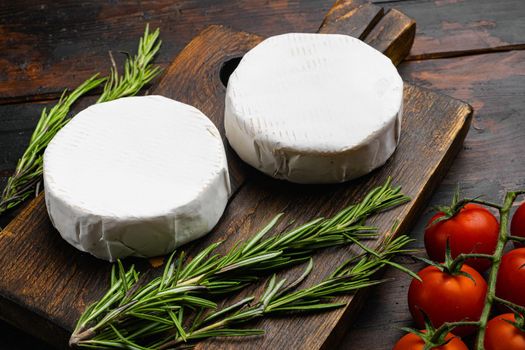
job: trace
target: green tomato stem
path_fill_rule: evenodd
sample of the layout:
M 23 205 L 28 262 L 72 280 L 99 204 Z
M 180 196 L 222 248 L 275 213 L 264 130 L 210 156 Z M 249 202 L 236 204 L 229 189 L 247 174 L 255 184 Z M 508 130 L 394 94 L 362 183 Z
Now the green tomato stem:
M 523 314 L 524 313 L 515 313 L 515 323 L 517 328 L 522 331 L 525 332 L 525 320 Z
M 500 218 L 500 227 L 499 236 L 495 251 L 493 255 L 493 263 L 488 276 L 488 288 L 484 307 L 479 321 L 480 325 L 476 341 L 475 348 L 477 350 L 484 350 L 484 341 L 487 323 L 489 319 L 492 306 L 496 297 L 495 295 L 497 276 L 505 246 L 508 240 L 508 234 L 507 229 L 509 222 L 510 210 L 517 195 L 522 193 L 523 191 L 517 192 L 507 192 L 503 205 L 499 208 Z
M 502 209 L 502 206 L 498 204 L 488 201 L 482 200 L 475 198 L 471 199 L 465 199 L 460 202 L 461 203 L 463 203 L 463 205 L 469 203 L 474 203 L 490 207 L 500 210 Z
M 468 259 L 481 258 L 483 259 L 494 260 L 494 256 L 489 254 L 475 253 L 462 253 L 457 256 L 452 262 L 449 267 L 448 267 L 451 273 L 455 273 L 459 272 L 462 266 L 465 262 Z
M 454 328 L 462 326 L 480 326 L 480 321 L 460 321 L 456 322 L 446 322 L 439 327 L 435 331 L 430 339 L 430 345 L 441 345 L 443 342 L 447 334 L 451 332 Z
M 494 301 L 495 301 L 501 304 L 509 307 L 513 311 L 517 312 L 521 314 L 525 314 L 525 308 L 521 306 L 515 304 L 507 300 L 501 298 L 497 296 L 494 296 Z
M 520 243 L 525 243 L 525 237 L 513 236 L 508 236 L 508 240 L 514 241 Z

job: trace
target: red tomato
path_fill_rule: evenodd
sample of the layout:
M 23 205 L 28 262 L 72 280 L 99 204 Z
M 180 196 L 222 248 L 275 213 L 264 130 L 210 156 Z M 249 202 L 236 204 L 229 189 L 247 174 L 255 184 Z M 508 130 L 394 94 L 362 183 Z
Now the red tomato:
M 429 266 L 418 272 L 423 282 L 413 279 L 410 285 L 408 293 L 408 302 L 410 311 L 419 328 L 424 328 L 424 320 L 420 309 L 428 316 L 433 326 L 437 328 L 445 322 L 468 321 L 476 321 L 480 318 L 484 305 L 487 288 L 487 284 L 481 275 L 476 270 L 466 265 L 462 265 L 461 271 L 468 273 L 472 278 L 460 275 L 452 275 L 439 269 L 434 266 Z M 466 327 L 464 326 L 454 329 L 453 333 L 462 336 L 468 335 L 476 331 L 476 327 Z
M 502 298 L 524 307 L 525 307 L 525 248 L 518 248 L 520 249 L 515 249 L 509 252 L 502 257 L 501 264 L 498 273 L 496 289 L 496 295 Z
M 424 238 L 426 251 L 432 261 L 444 261 L 447 241 L 449 241 L 451 253 L 453 258 L 462 253 L 477 253 L 492 254 L 496 246 L 499 234 L 499 224 L 495 216 L 486 209 L 476 204 L 468 203 L 456 215 L 449 219 L 432 224 L 437 219 L 445 215 L 442 211 L 432 217 L 426 230 Z M 490 266 L 491 262 L 486 259 L 469 259 L 466 263 L 481 272 L 485 270 Z
M 399 340 L 394 346 L 393 350 L 423 350 L 425 345 L 425 341 L 417 335 L 410 333 L 408 333 Z M 446 340 L 453 339 L 444 345 L 432 348 L 432 350 L 468 350 L 468 348 L 459 338 L 454 336 L 453 334 L 449 333 L 445 338 Z
M 525 237 L 525 203 L 522 203 L 512 217 L 511 226 L 511 232 L 512 236 Z M 522 247 L 525 245 L 515 242 L 514 245 L 517 248 Z
M 504 320 L 515 322 L 515 316 L 512 312 L 507 314 L 499 315 L 488 322 L 484 342 L 485 350 L 525 350 L 525 332 Z

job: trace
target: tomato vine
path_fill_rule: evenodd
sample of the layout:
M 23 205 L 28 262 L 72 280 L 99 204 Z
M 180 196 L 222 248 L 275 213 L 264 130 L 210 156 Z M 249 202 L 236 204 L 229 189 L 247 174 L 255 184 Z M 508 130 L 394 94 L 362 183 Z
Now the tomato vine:
M 524 237 L 509 234 L 510 212 L 513 204 L 518 196 L 525 194 L 525 190 L 506 192 L 503 204 L 499 204 L 482 200 L 478 198 L 468 198 L 460 200 L 456 193 L 451 206 L 437 208 L 445 214 L 439 221 L 449 220 L 459 213 L 466 204 L 473 203 L 497 209 L 499 213 L 500 222 L 497 242 L 493 254 L 462 253 L 451 259 L 450 250 L 447 240 L 447 245 L 445 263 L 438 263 L 425 259 L 421 260 L 438 267 L 443 271 L 453 274 L 459 272 L 463 264 L 469 259 L 486 259 L 492 261 L 487 280 L 487 290 L 481 315 L 478 321 L 464 320 L 456 322 L 445 322 L 436 329 L 427 325 L 424 332 L 405 329 L 419 336 L 425 343 L 424 349 L 431 349 L 446 343 L 445 336 L 458 327 L 476 326 L 478 330 L 474 345 L 475 350 L 485 350 L 484 343 L 486 335 L 487 326 L 495 303 L 505 306 L 514 312 L 517 320 L 516 327 L 523 329 L 523 318 L 525 314 L 525 308 L 501 297 L 496 295 L 497 278 L 504 253 L 505 246 L 510 242 L 523 244 L 525 241 Z
M 484 342 L 487 325 L 494 302 L 504 303 L 512 307 L 517 310 L 523 311 L 522 307 L 506 301 L 500 298 L 496 297 L 496 282 L 499 269 L 505 246 L 507 242 L 514 239 L 514 237 L 508 234 L 509 218 L 512 206 L 517 196 L 525 193 L 525 191 L 516 191 L 512 192 L 507 192 L 502 206 L 492 203 L 485 202 L 481 203 L 498 209 L 500 218 L 500 228 L 498 240 L 495 251 L 493 255 L 492 262 L 487 282 L 488 286 L 485 302 L 485 306 L 479 321 L 479 329 L 476 340 L 475 347 L 478 350 L 484 350 Z

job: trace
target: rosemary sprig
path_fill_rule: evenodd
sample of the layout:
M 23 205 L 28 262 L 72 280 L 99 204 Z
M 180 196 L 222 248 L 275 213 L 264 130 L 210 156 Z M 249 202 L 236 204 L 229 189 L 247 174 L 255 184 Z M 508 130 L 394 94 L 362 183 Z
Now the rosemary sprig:
M 109 78 L 99 78 L 97 74 L 87 80 L 70 93 L 65 90 L 56 105 L 49 110 L 44 109 L 30 140 L 27 148 L 18 162 L 14 174 L 9 178 L 0 198 L 0 215 L 6 211 L 20 204 L 35 192 L 40 182 L 43 169 L 43 154 L 46 147 L 59 130 L 69 121 L 68 114 L 72 105 L 82 96 L 105 82 L 104 90 L 97 102 L 105 102 L 126 96 L 135 95 L 156 76 L 160 73 L 160 68 L 152 65 L 152 60 L 160 48 L 159 29 L 152 33 L 148 32 L 150 27 L 146 26 L 144 35 L 140 40 L 137 54 L 133 57 L 128 57 L 125 63 L 124 76 L 119 76 L 114 60 Z
M 358 290 L 383 282 L 382 280 L 376 280 L 372 277 L 378 270 L 389 263 L 395 255 L 411 252 L 404 248 L 411 240 L 404 235 L 396 239 L 386 239 L 377 251 L 366 250 L 363 254 L 349 260 L 336 269 L 333 274 L 323 281 L 306 288 L 295 290 L 305 279 L 313 268 L 313 262 L 310 258 L 304 272 L 298 279 L 287 285 L 285 279 L 278 280 L 275 274 L 271 278 L 258 302 L 253 305 L 249 305 L 255 298 L 249 297 L 208 315 L 204 317 L 196 317 L 190 325 L 184 328 L 180 318 L 175 314 L 157 329 L 153 328 L 141 334 L 137 338 L 136 333 L 118 330 L 116 326 L 111 327 L 112 332 L 106 332 L 103 337 L 99 336 L 92 340 L 83 341 L 78 345 L 85 346 L 103 346 L 107 348 L 117 348 L 128 347 L 134 349 L 170 349 L 188 342 L 214 337 L 246 336 L 263 334 L 263 330 L 255 329 L 232 328 L 257 318 L 292 312 L 314 312 L 325 311 L 341 307 L 346 304 L 330 301 L 338 295 L 353 293 Z M 164 334 L 159 340 L 148 340 L 151 335 Z
M 323 248 L 358 242 L 358 240 L 375 236 L 375 229 L 364 225 L 365 221 L 370 215 L 399 205 L 409 200 L 401 191 L 399 187 L 392 187 L 389 179 L 385 184 L 372 190 L 360 203 L 349 206 L 330 218 L 319 218 L 295 228 L 270 237 L 264 237 L 277 223 L 281 215 L 274 218 L 269 224 L 247 241 L 238 244 L 223 256 L 215 252 L 220 243 L 212 244 L 198 254 L 190 261 L 184 264 L 184 254 L 180 254 L 176 259 L 174 253 L 169 259 L 163 274 L 141 287 L 138 278 L 131 283 L 123 269 L 119 269 L 119 278 L 114 271 L 110 289 L 104 298 L 87 309 L 79 321 L 70 341 L 71 345 L 81 344 L 99 334 L 111 333 L 111 324 L 118 322 L 121 327 L 125 323 L 132 329 L 134 324 L 138 323 L 144 329 L 144 314 L 165 319 L 167 314 L 170 318 L 178 317 L 169 313 L 166 308 L 181 310 L 185 306 L 203 308 L 214 308 L 215 304 L 199 296 L 205 293 L 218 294 L 229 293 L 238 290 L 259 279 L 260 273 L 270 273 L 291 265 L 307 261 L 316 250 Z M 157 324 L 161 321 L 157 319 L 153 323 Z M 119 287 L 115 281 L 121 281 Z
M 125 63 L 123 76 L 119 76 L 117 68 L 112 56 L 110 55 L 112 62 L 112 68 L 108 79 L 104 87 L 104 91 L 98 99 L 97 103 L 110 101 L 122 97 L 135 95 L 147 84 L 161 72 L 161 67 L 151 65 L 154 58 L 161 46 L 161 42 L 159 38 L 160 33 L 159 28 L 152 33 L 149 32 L 149 25 L 146 25 L 145 32 L 139 43 L 137 53 L 134 57 L 129 55 Z
M 430 321 L 423 311 L 425 322 L 425 332 L 408 328 L 404 328 L 405 331 L 415 334 L 421 338 L 424 342 L 424 350 L 432 349 L 447 343 L 445 336 L 455 328 L 462 326 L 476 326 L 478 329 L 475 341 L 472 349 L 481 350 L 485 349 L 485 336 L 487 329 L 487 325 L 493 312 L 494 303 L 497 303 L 509 308 L 519 315 L 525 313 L 525 308 L 509 301 L 501 298 L 496 295 L 497 278 L 506 244 L 510 241 L 514 241 L 515 237 L 509 234 L 509 226 L 511 210 L 515 201 L 518 196 L 525 195 L 525 190 L 506 192 L 502 205 L 497 203 L 480 199 L 481 196 L 470 198 L 459 199 L 459 191 L 456 192 L 452 201 L 452 206 L 448 207 L 438 207 L 438 210 L 445 209 L 452 216 L 456 215 L 467 203 L 476 203 L 485 206 L 491 207 L 498 210 L 500 219 L 498 239 L 493 254 L 463 253 L 452 259 L 450 255 L 450 250 L 447 243 L 445 264 L 441 264 L 422 258 L 418 259 L 443 270 L 448 273 L 457 273 L 465 261 L 469 259 L 483 258 L 491 260 L 491 266 L 487 276 L 487 289 L 484 306 L 479 319 L 474 321 L 468 320 L 463 320 L 455 322 L 445 322 L 436 329 L 432 326 Z M 468 274 L 465 276 L 471 278 Z

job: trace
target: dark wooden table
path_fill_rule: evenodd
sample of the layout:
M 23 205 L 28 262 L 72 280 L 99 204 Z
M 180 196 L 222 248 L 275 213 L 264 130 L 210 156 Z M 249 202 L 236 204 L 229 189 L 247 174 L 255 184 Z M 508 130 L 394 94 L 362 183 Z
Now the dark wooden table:
M 0 190 L 23 151 L 43 107 L 53 105 L 63 89 L 74 87 L 94 72 L 106 73 L 109 66 L 108 51 L 133 51 L 146 22 L 161 29 L 161 35 L 164 43 L 157 62 L 165 66 L 193 36 L 209 24 L 225 24 L 241 30 L 267 35 L 293 31 L 314 32 L 334 0 L 287 1 L 283 0 L 219 0 L 97 1 L 50 1 L 46 4 L 32 0 L 1 0 L 0 5 Z M 525 188 L 525 50 L 525 0 L 410 0 L 402 1 L 375 0 L 386 8 L 397 8 L 417 21 L 417 35 L 411 54 L 399 67 L 404 79 L 466 101 L 475 108 L 474 120 L 463 149 L 427 207 L 449 201 L 458 182 L 466 196 L 482 195 L 495 200 L 501 198 L 506 189 Z M 399 328 L 412 325 L 406 304 L 406 296 L 409 278 L 389 269 L 384 276 L 394 280 L 372 290 L 368 301 L 342 341 L 343 349 L 389 349 L 402 334 Z M 48 349 L 45 345 L 0 322 L 0 349 Z M 417 240 L 414 246 L 421 247 L 423 228 L 429 217 L 427 212 L 410 232 Z M 0 227 L 11 219 L 5 216 L 0 219 Z M 415 270 L 420 264 L 406 262 Z

